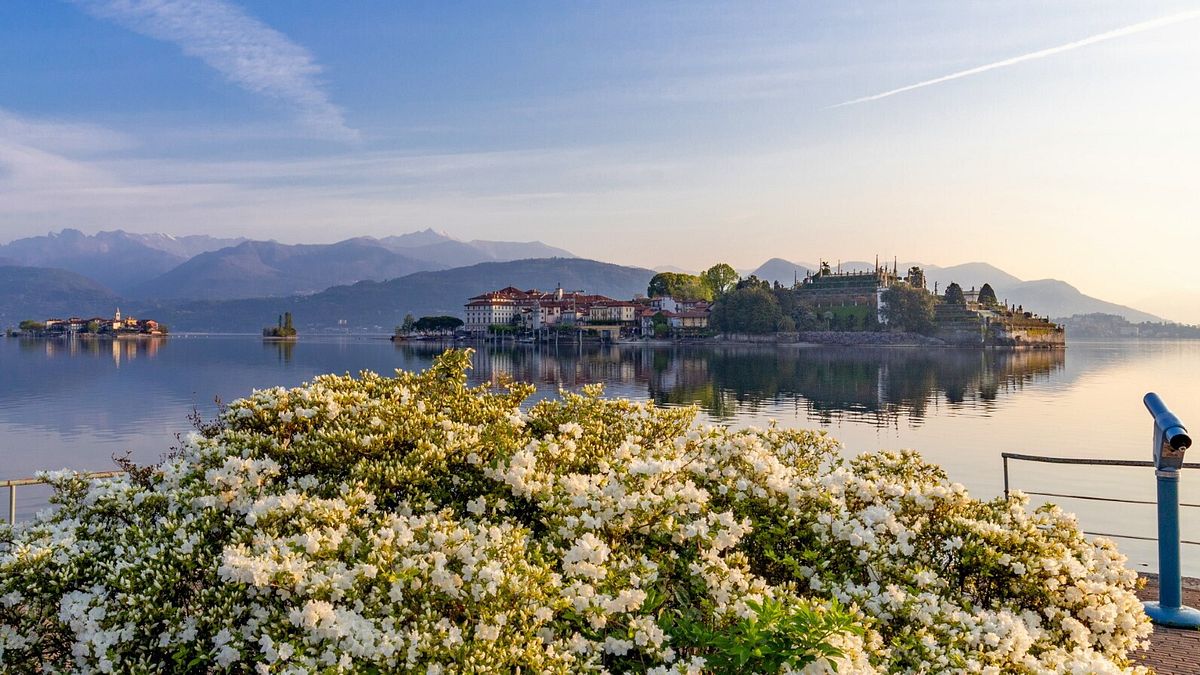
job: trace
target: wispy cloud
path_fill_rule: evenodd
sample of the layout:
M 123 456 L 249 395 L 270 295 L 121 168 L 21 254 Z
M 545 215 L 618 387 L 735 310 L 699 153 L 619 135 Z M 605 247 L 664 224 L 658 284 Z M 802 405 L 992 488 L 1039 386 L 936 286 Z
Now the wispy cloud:
M 0 142 L 17 143 L 36 147 L 46 151 L 85 154 L 90 154 L 126 148 L 135 145 L 134 140 L 126 135 L 94 124 L 65 121 L 41 120 L 24 117 L 0 107 Z
M 359 133 L 347 126 L 342 111 L 331 102 L 318 79 L 321 68 L 307 50 L 225 0 L 75 0 L 78 5 L 94 16 L 113 21 L 134 31 L 156 39 L 177 44 L 185 54 L 198 58 L 244 89 L 282 102 L 294 108 L 302 124 L 311 131 L 325 137 L 342 140 L 355 140 Z
M 875 94 L 842 102 L 828 107 L 833 108 L 849 106 L 877 100 L 918 89 L 995 70 L 1028 61 L 1040 59 L 1094 44 L 1176 24 L 1200 18 L 1200 10 L 1192 10 L 1141 22 L 1101 33 L 1061 45 L 1040 50 L 901 87 Z

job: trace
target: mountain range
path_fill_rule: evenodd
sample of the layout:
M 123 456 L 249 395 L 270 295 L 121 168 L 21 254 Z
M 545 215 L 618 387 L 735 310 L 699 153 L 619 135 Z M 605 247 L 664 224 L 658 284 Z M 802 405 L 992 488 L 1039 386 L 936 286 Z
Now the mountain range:
M 538 242 L 461 241 L 431 229 L 379 239 L 360 237 L 329 244 L 284 244 L 272 241 L 130 233 L 119 230 L 86 235 L 77 230 L 69 229 L 47 235 L 16 240 L 0 247 L 0 258 L 14 264 L 67 270 L 93 279 L 122 296 L 141 300 L 233 299 L 315 293 L 333 286 L 349 284 L 362 280 L 386 280 L 420 271 L 437 270 L 489 261 L 506 261 L 526 258 L 575 257 L 570 252 Z
M 103 231 L 89 236 L 76 229 L 64 229 L 42 236 L 19 239 L 0 246 L 0 257 L 16 265 L 63 269 L 85 276 L 118 292 L 125 293 L 140 283 L 167 272 L 199 254 L 241 243 L 243 239 L 223 239 L 200 235 L 177 237 L 161 234 L 140 234 L 121 231 Z
M 177 330 L 238 332 L 257 329 L 272 322 L 282 312 L 292 312 L 299 330 L 327 328 L 339 325 L 388 331 L 402 322 L 405 314 L 461 316 L 466 299 L 485 291 L 506 287 L 554 289 L 557 285 L 572 291 L 577 289 L 617 298 L 628 298 L 645 292 L 654 272 L 648 269 L 622 266 L 579 258 L 543 258 L 503 262 L 490 262 L 445 270 L 420 272 L 387 281 L 361 281 L 352 285 L 336 286 L 313 295 L 164 304 L 143 303 L 132 306 L 139 316 L 153 316 Z
M 253 331 L 283 311 L 292 311 L 303 328 L 346 326 L 389 328 L 408 314 L 461 314 L 465 299 L 483 291 L 511 285 L 549 289 L 559 286 L 624 298 L 643 292 L 655 271 L 576 258 L 570 252 L 540 242 L 462 241 L 431 229 L 380 238 L 358 237 L 331 244 L 285 244 L 273 241 L 130 233 L 119 230 L 88 235 L 68 229 L 42 236 L 21 239 L 0 246 L 0 325 L 13 325 L 23 319 L 62 315 L 108 314 L 117 305 L 144 316 L 156 316 L 178 330 Z M 990 283 L 1001 299 L 1051 318 L 1090 313 L 1117 314 L 1133 322 L 1162 321 L 1154 315 L 1085 295 L 1066 282 L 1053 279 L 1025 281 L 985 262 L 944 267 L 923 264 L 929 286 L 943 289 L 953 280 L 965 289 Z M 790 285 L 817 266 L 775 257 L 752 271 L 759 278 Z M 840 264 L 843 271 L 873 269 L 873 263 L 854 261 Z M 920 263 L 903 263 L 901 270 Z
M 1019 305 L 1042 316 L 1063 317 L 1079 314 L 1100 313 L 1119 315 L 1134 323 L 1164 321 L 1160 317 L 1132 308 L 1085 295 L 1069 283 L 1057 279 L 1023 280 L 987 263 L 975 262 L 946 267 L 912 262 L 896 264 L 902 275 L 911 266 L 922 266 L 929 288 L 943 290 L 951 282 L 958 283 L 963 289 L 980 288 L 985 283 L 990 284 L 1000 300 L 1013 305 Z M 752 272 L 759 278 L 788 285 L 817 269 L 817 265 L 792 262 L 774 257 Z M 874 263 L 858 261 L 840 263 L 841 271 L 868 271 L 874 268 Z

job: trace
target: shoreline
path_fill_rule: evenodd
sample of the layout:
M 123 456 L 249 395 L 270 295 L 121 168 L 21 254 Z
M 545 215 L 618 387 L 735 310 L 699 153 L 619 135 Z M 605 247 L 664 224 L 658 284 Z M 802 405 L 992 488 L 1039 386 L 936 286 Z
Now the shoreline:
M 164 339 L 170 337 L 170 334 L 103 334 L 80 333 L 76 334 L 48 335 L 37 335 L 9 334 L 8 337 L 12 338 L 32 340 L 61 340 L 66 339 L 101 340 Z

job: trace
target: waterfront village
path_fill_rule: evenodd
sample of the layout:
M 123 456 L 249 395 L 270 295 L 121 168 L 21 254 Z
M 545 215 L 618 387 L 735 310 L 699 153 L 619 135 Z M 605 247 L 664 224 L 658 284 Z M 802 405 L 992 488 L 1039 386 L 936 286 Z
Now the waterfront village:
M 923 270 L 913 266 L 904 275 L 877 262 L 873 270 L 843 272 L 822 261 L 819 269 L 788 287 L 754 278 L 739 278 L 728 265 L 719 265 L 700 275 L 660 273 L 651 281 L 647 295 L 624 300 L 558 288 L 552 291 L 522 290 L 511 286 L 469 298 L 461 331 L 474 338 L 509 336 L 526 340 L 550 339 L 566 332 L 612 341 L 663 338 L 688 339 L 743 339 L 749 341 L 800 341 L 838 335 L 843 342 L 851 334 L 859 334 L 851 343 L 894 342 L 897 335 L 924 339 L 923 344 L 1053 348 L 1065 346 L 1065 330 L 1048 319 L 998 300 L 989 285 L 965 291 L 952 282 L 942 294 L 927 288 Z M 724 267 L 724 276 L 712 271 Z
M 167 334 L 167 327 L 152 319 L 140 319 L 130 316 L 123 317 L 119 307 L 111 318 L 98 317 L 86 318 L 74 317 L 65 319 L 52 318 L 41 321 L 27 320 L 21 322 L 19 331 L 13 332 L 20 336 L 49 338 L 78 336 L 85 337 L 130 338 L 139 337 L 161 337 Z

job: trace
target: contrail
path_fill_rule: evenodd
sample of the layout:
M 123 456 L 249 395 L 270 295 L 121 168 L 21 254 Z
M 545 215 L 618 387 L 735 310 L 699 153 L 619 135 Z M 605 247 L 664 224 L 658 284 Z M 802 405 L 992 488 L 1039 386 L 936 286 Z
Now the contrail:
M 827 108 L 838 108 L 877 100 L 913 90 L 990 71 L 1024 62 L 1043 58 L 1093 44 L 1200 18 L 1200 10 L 1193 10 L 1145 21 L 1091 36 L 1075 41 L 965 70 L 872 95 L 842 102 Z

